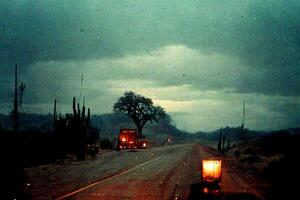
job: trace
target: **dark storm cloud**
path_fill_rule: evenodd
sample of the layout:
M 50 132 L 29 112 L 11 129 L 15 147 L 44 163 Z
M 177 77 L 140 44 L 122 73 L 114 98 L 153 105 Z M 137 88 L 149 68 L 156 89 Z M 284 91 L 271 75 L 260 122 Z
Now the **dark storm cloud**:
M 54 60 L 79 60 L 99 57 L 124 55 L 134 51 L 149 50 L 152 46 L 157 47 L 162 45 L 163 38 L 159 35 L 155 36 L 154 32 L 161 31 L 155 27 L 154 20 L 148 19 L 155 14 L 155 10 L 149 9 L 147 2 L 136 2 L 114 1 L 73 1 L 69 0 L 59 1 L 40 1 L 31 0 L 27 1 L 1 1 L 1 25 L 1 63 L 19 62 L 27 64 L 39 61 Z M 147 8 L 148 12 L 143 8 Z
M 80 4 L 73 1 L 29 1 L 1 1 L 1 45 L 1 60 L 5 63 L 17 62 L 21 63 L 28 64 L 43 60 L 80 59 L 92 56 L 96 53 L 101 55 L 109 52 L 107 51 L 99 51 L 100 44 L 97 50 L 97 44 L 99 44 L 95 35 L 103 30 L 95 30 L 92 23 L 90 27 L 89 21 L 91 17 L 86 6 L 83 2 Z M 105 39 L 100 42 L 102 47 L 106 45 Z
M 300 113 L 293 111 L 299 109 L 300 79 L 300 18 L 298 14 L 300 10 L 300 2 L 296 0 L 251 0 L 247 1 L 209 0 L 196 1 L 192 0 L 101 0 L 97 1 L 49 0 L 1 0 L 0 8 L 0 103 L 11 104 L 13 87 L 13 63 L 19 63 L 20 79 L 26 83 L 25 101 L 32 106 L 38 105 L 50 107 L 54 98 L 58 98 L 61 104 L 68 104 L 71 97 L 79 94 L 81 73 L 85 74 L 86 93 L 98 112 L 109 112 L 110 102 L 114 101 L 123 89 L 143 87 L 148 95 L 151 86 L 163 91 L 157 98 L 161 100 L 195 101 L 202 98 L 213 98 L 214 100 L 228 102 L 239 101 L 245 96 L 250 95 L 253 102 L 252 107 L 262 106 L 253 116 L 253 124 L 275 112 L 278 121 L 285 120 L 285 126 L 297 124 Z M 202 112 L 211 113 L 215 105 L 208 102 L 199 105 L 211 108 Z M 180 95 L 165 95 L 170 88 L 174 88 L 174 94 L 180 90 Z M 233 102 L 227 111 L 236 121 L 231 106 L 239 102 Z M 211 96 L 211 90 L 220 93 L 220 97 Z M 101 101 L 109 102 L 99 107 L 96 103 Z M 154 95 L 160 91 L 152 91 Z M 210 95 L 203 96 L 207 91 Z M 197 119 L 190 119 L 196 123 Z M 119 93 L 113 93 L 116 89 Z
M 239 52 L 234 52 L 241 56 L 250 67 L 249 70 L 251 75 L 251 70 L 255 71 L 256 70 L 260 71 L 263 77 L 258 77 L 253 84 L 243 84 L 246 88 L 240 91 L 244 91 L 260 92 L 268 94 L 291 95 L 299 95 L 300 93 L 299 81 L 300 69 L 300 19 L 297 13 L 300 11 L 300 1 L 269 1 L 269 3 L 261 2 L 254 2 L 247 8 L 247 12 L 239 24 L 234 25 L 236 29 L 235 34 Z
M 300 9 L 300 3 L 296 1 L 269 0 L 265 1 L 210 1 L 206 0 L 200 1 L 70 1 L 30 1 L 1 1 L 0 11 L 1 15 L 0 29 L 0 53 L 1 67 L 8 66 L 16 62 L 26 65 L 40 61 L 57 60 L 85 60 L 104 57 L 119 56 L 144 52 L 169 44 L 183 44 L 195 49 L 199 49 L 209 52 L 219 52 L 240 57 L 249 67 L 248 71 L 249 75 L 233 85 L 239 91 L 243 93 L 253 92 L 284 95 L 296 95 L 300 93 L 299 82 L 299 48 L 300 42 L 299 29 L 300 19 L 297 14 Z M 255 77 L 254 71 L 260 71 L 259 76 Z

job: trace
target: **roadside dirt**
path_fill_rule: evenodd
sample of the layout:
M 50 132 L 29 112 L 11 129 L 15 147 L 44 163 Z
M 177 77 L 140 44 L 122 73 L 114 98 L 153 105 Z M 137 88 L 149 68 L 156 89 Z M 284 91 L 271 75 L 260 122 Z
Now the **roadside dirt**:
M 235 157 L 223 155 L 222 157 L 215 148 L 205 146 L 201 146 L 201 152 L 204 152 L 203 157 L 206 158 L 213 157 L 217 157 L 222 159 L 222 188 L 221 186 L 222 194 L 218 197 L 221 199 L 234 199 L 241 200 L 246 199 L 253 200 L 251 199 L 263 200 L 265 199 L 262 193 L 257 186 L 259 180 L 252 176 L 246 173 L 244 173 L 236 167 L 236 163 L 239 162 Z M 262 182 L 258 185 L 261 186 Z

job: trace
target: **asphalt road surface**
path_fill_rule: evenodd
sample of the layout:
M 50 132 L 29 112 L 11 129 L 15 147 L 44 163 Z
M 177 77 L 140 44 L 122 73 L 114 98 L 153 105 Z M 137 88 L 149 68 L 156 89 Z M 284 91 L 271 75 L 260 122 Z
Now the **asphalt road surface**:
M 248 200 L 261 199 L 254 189 L 249 187 L 238 174 L 229 173 L 225 165 L 223 168 L 223 177 L 222 192 L 212 195 L 203 196 L 200 192 L 201 187 L 200 176 L 200 166 L 202 158 L 208 158 L 215 157 L 209 150 L 196 144 L 181 144 L 155 148 L 144 150 L 133 151 L 119 154 L 120 161 L 119 165 L 113 164 L 112 166 L 122 166 L 122 163 L 130 162 L 131 157 L 142 152 L 146 159 L 132 167 L 121 170 L 116 173 L 110 175 L 79 188 L 56 197 L 57 200 L 64 199 L 75 199 L 90 200 L 94 199 L 113 200 L 137 200 L 141 199 L 148 200 L 159 200 L 184 199 L 188 200 L 199 199 L 227 199 L 232 200 L 236 199 L 243 200 Z M 120 158 L 126 155 L 128 160 Z

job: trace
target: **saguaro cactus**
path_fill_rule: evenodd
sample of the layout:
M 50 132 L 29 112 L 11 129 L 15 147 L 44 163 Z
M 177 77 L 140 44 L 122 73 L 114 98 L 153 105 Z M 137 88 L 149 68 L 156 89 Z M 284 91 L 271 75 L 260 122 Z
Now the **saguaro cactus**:
M 18 93 L 17 78 L 18 80 L 17 75 L 17 64 L 15 64 L 15 84 L 14 99 L 14 108 L 13 112 L 14 126 L 14 132 L 17 132 L 18 130 L 18 116 L 19 118 L 18 113 Z
M 222 152 L 224 155 L 225 151 L 225 135 L 223 135 L 222 142 Z
M 85 113 L 86 108 L 84 104 L 83 103 L 82 110 L 80 110 L 80 106 L 78 102 L 77 105 L 77 109 L 76 106 L 76 99 L 77 98 L 73 97 L 73 118 L 74 122 L 76 122 L 80 128 L 81 129 L 86 131 L 90 122 L 90 108 L 88 108 L 88 112 L 86 117 L 86 111 Z
M 218 150 L 221 154 L 222 148 L 222 131 L 220 128 L 219 137 L 218 146 Z
M 56 106 L 57 102 L 55 98 L 54 102 L 54 106 L 53 117 L 53 122 L 54 124 L 57 118 L 56 113 Z
M 227 145 L 226 149 L 227 151 L 231 148 L 230 141 L 230 140 L 227 141 Z
M 218 149 L 219 153 L 223 154 L 222 155 L 227 151 L 230 149 L 230 141 L 231 140 L 227 139 L 227 145 L 225 148 L 225 139 L 226 141 L 225 133 L 227 132 L 223 133 L 222 130 L 223 129 L 220 129 L 219 136 L 218 145 Z
M 74 136 L 76 139 L 76 143 L 75 152 L 78 159 L 84 159 L 86 142 L 87 138 L 87 134 L 90 122 L 90 111 L 89 107 L 88 110 L 87 117 L 86 115 L 85 108 L 86 110 L 84 103 L 83 105 L 81 111 L 79 103 L 77 103 L 77 110 L 76 107 L 76 99 L 77 98 L 73 97 L 73 114 L 72 129 L 76 135 Z
M 81 160 L 85 158 L 85 152 L 87 141 L 88 132 L 90 123 L 90 111 L 89 107 L 86 116 L 86 109 L 84 104 L 81 109 L 79 103 L 76 104 L 76 99 L 77 98 L 73 97 L 73 102 L 72 106 L 73 110 L 73 114 L 66 114 L 63 118 L 60 114 L 57 118 L 56 109 L 56 100 L 54 100 L 54 112 L 53 116 L 54 124 L 54 129 L 58 136 L 59 140 L 63 143 L 65 148 L 67 152 L 74 153 L 77 157 L 77 158 Z

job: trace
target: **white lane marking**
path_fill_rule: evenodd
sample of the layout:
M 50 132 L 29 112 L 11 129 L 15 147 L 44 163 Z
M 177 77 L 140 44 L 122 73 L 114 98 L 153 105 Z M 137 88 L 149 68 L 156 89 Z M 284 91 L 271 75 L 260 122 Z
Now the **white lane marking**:
M 160 158 L 160 156 L 159 156 L 155 158 L 143 163 L 139 164 L 134 167 L 117 174 L 114 174 L 105 178 L 104 178 L 89 185 L 74 191 L 70 193 L 64 195 L 60 197 L 53 199 L 56 200 L 61 200 L 74 195 L 78 193 L 94 186 L 101 183 L 109 180 L 115 177 L 117 177 L 128 173 L 137 169 L 138 168 L 145 166 L 154 161 Z

